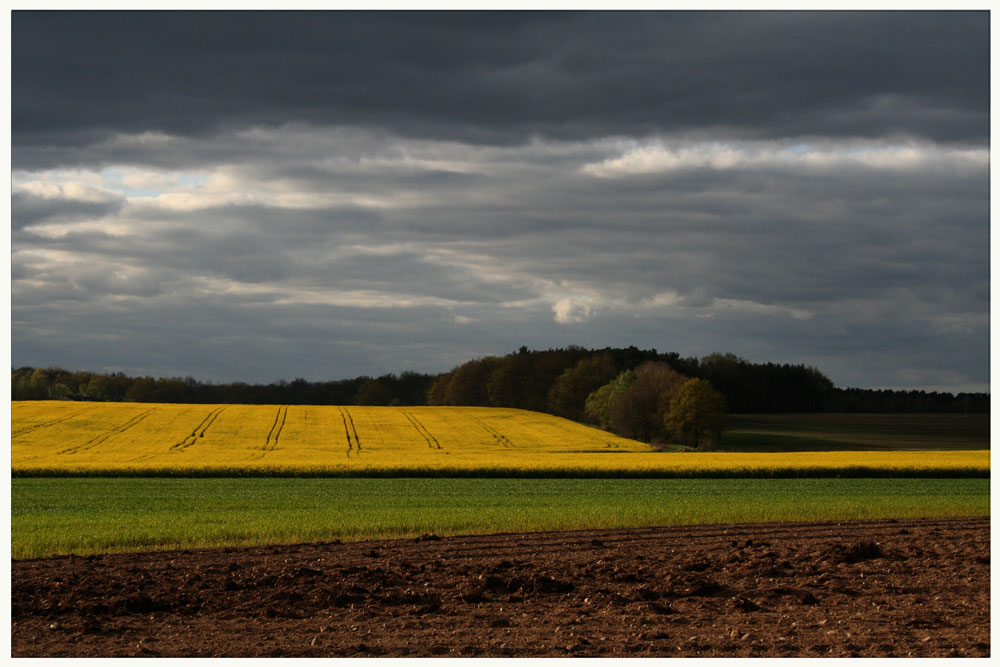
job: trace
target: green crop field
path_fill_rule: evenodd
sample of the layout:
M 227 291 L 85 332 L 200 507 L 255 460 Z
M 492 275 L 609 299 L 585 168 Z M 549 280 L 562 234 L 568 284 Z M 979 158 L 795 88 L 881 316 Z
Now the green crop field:
M 719 452 L 669 452 L 543 414 L 518 410 L 442 407 L 409 408 L 123 404 L 86 404 L 42 401 L 12 403 L 12 555 L 20 559 L 56 554 L 365 539 L 538 530 L 747 522 L 989 515 L 989 423 L 987 415 L 736 415 Z
M 722 436 L 720 450 L 736 452 L 784 452 L 807 451 L 874 450 L 986 450 L 990 448 L 990 414 L 759 414 L 755 415 L 732 415 L 729 429 Z
M 12 557 L 27 558 L 61 554 L 320 541 L 410 537 L 428 533 L 442 535 L 583 528 L 752 522 L 989 515 L 989 479 L 350 479 L 18 478 L 12 480 Z

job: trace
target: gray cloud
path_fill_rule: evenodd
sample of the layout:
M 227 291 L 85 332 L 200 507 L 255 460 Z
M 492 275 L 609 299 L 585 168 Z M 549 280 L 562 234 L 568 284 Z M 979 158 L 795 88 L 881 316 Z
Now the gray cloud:
M 88 201 L 58 197 L 40 197 L 22 192 L 14 192 L 11 201 L 11 219 L 19 228 L 42 222 L 64 222 L 107 217 L 121 211 L 125 201 L 121 198 L 111 198 L 101 201 Z
M 80 149 L 120 133 L 160 132 L 193 137 L 212 135 L 224 127 L 302 123 L 327 126 L 349 125 L 386 128 L 396 135 L 501 144 L 518 143 L 533 135 L 566 140 L 670 131 L 764 137 L 810 135 L 878 137 L 897 132 L 942 141 L 982 141 L 988 134 L 989 29 L 986 12 L 620 13 L 225 13 L 14 12 L 12 24 L 12 121 L 15 164 L 52 165 L 83 159 Z M 42 155 L 39 147 L 62 146 L 67 151 Z
M 752 359 L 814 363 L 841 385 L 988 387 L 989 316 L 988 23 L 986 13 L 322 14 L 84 14 L 15 12 L 13 23 L 12 351 L 15 363 L 261 381 L 301 376 L 316 379 L 404 370 L 442 371 L 468 358 L 531 347 L 636 345 L 696 355 L 729 350 Z

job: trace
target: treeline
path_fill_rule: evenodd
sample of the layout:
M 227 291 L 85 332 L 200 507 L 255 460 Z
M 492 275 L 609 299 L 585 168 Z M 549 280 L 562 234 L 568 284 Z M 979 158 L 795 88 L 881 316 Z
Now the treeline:
M 836 389 L 826 405 L 825 412 L 860 413 L 990 413 L 989 393 L 969 393 L 929 392 L 914 390 L 877 390 L 854 388 Z
M 724 396 L 728 413 L 794 413 L 817 412 L 882 413 L 948 412 L 957 413 L 989 413 L 989 393 L 949 393 L 904 390 L 839 389 L 815 367 L 798 364 L 755 363 L 731 354 L 711 354 L 700 359 L 632 347 L 595 350 L 571 347 L 566 349 L 529 351 L 525 348 L 502 357 L 487 357 L 469 361 L 438 377 L 430 389 L 427 403 L 455 405 L 493 405 L 538 410 L 578 420 L 586 420 L 584 412 L 586 396 L 625 370 L 633 370 L 648 362 L 665 363 L 684 377 L 705 379 Z
M 989 412 L 989 394 L 857 389 L 838 389 L 817 369 L 805 365 L 754 363 L 730 354 L 712 354 L 700 359 L 632 347 L 592 350 L 574 346 L 533 352 L 524 347 L 510 354 L 471 360 L 444 374 L 430 375 L 411 372 L 313 383 L 302 379 L 261 385 L 237 382 L 224 384 L 205 383 L 191 378 L 156 378 L 25 367 L 12 370 L 12 399 L 17 400 L 62 399 L 151 402 L 233 403 L 261 404 L 470 405 L 525 408 L 592 422 L 585 411 L 586 397 L 625 371 L 634 371 L 644 363 L 662 363 L 686 378 L 705 379 L 724 396 L 727 411 L 734 413 L 866 412 L 871 413 L 939 412 L 982 413 Z
M 310 382 L 303 379 L 276 382 L 264 385 L 238 382 L 222 384 L 200 382 L 193 378 L 173 378 L 129 377 L 122 373 L 102 374 L 83 371 L 71 372 L 61 369 L 46 369 L 23 367 L 12 372 L 12 400 L 57 400 L 120 401 L 166 403 L 296 404 L 323 405 L 425 405 L 428 388 L 437 376 L 405 371 L 399 375 L 389 374 L 374 378 L 365 376 L 337 381 Z

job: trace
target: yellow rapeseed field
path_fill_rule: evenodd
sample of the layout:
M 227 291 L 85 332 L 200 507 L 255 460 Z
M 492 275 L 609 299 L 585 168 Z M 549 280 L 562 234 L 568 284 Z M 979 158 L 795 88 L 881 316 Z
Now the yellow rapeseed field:
M 123 474 L 218 475 L 275 473 L 319 475 L 398 474 L 575 475 L 767 475 L 801 471 L 834 471 L 860 468 L 890 471 L 953 470 L 957 473 L 989 469 L 989 451 L 734 453 L 659 453 L 647 445 L 546 414 L 513 409 L 466 407 L 261 406 L 30 401 L 12 403 L 12 473 L 19 474 L 96 473 Z

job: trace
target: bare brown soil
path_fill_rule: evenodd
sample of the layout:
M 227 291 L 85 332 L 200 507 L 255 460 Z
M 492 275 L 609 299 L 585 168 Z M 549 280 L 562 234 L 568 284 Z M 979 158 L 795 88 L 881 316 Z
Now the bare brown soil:
M 989 517 L 939 520 L 740 525 L 542 533 L 272 547 L 213 549 L 14 561 L 12 565 L 12 655 L 23 656 L 990 656 Z

